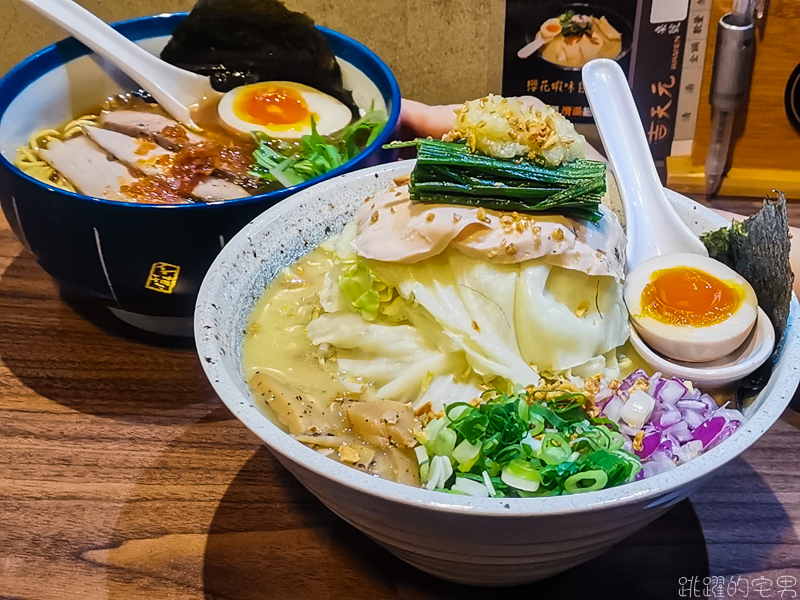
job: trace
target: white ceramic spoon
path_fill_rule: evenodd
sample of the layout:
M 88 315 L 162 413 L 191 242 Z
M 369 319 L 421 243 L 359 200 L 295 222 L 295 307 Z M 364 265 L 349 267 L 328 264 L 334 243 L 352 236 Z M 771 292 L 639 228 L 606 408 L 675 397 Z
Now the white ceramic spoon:
M 583 85 L 623 201 L 628 239 L 627 254 L 628 272 L 649 258 L 665 254 L 688 253 L 709 256 L 706 248 L 679 217 L 667 199 L 655 167 L 635 103 L 622 70 L 614 60 L 599 59 L 588 62 L 582 69 Z
M 176 67 L 151 54 L 126 38 L 96 16 L 71 0 L 20 0 L 63 29 L 117 67 L 153 96 L 164 109 L 177 120 L 193 129 L 197 129 L 191 117 L 191 108 L 204 100 L 224 96 L 212 88 L 209 78 Z
M 546 43 L 541 36 L 537 35 L 533 41 L 527 44 L 520 49 L 517 53 L 518 58 L 523 59 L 527 58 L 533 54 Z
M 707 249 L 680 218 L 667 199 L 654 165 L 637 109 L 624 74 L 616 62 L 608 59 L 597 59 L 586 64 L 582 70 L 583 85 L 612 169 L 619 187 L 625 214 L 628 239 L 627 254 L 627 269 L 629 274 L 648 259 L 667 254 L 692 254 L 708 257 Z M 638 353 L 653 366 L 665 373 L 689 379 L 701 385 L 719 386 L 741 378 L 758 368 L 770 355 L 775 341 L 774 332 L 765 314 L 759 309 L 755 327 L 745 343 L 728 356 L 707 363 L 687 363 L 666 359 L 646 345 L 632 327 L 631 340 Z

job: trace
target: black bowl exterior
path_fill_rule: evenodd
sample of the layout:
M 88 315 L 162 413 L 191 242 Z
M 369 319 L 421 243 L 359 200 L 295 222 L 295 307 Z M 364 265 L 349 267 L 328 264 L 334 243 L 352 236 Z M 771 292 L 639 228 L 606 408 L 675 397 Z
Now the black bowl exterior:
M 258 196 L 223 203 L 176 205 L 145 205 L 94 199 L 61 190 L 25 175 L 5 157 L 0 157 L 0 205 L 17 238 L 31 250 L 43 268 L 70 294 L 100 301 L 109 307 L 144 316 L 190 318 L 203 277 L 223 245 L 254 217 L 312 182 Z M 386 65 L 368 49 L 338 33 L 320 27 L 335 54 L 359 68 L 376 84 L 387 105 L 389 120 L 383 132 L 369 148 L 355 159 L 318 179 L 326 179 L 375 162 L 383 157 L 379 147 L 390 137 L 399 116 L 400 94 L 396 81 Z M 28 84 L 53 68 L 89 52 L 74 39 L 67 39 L 38 53 L 22 63 L 0 81 L 0 113 L 4 113 L 10 103 Z M 114 26 L 131 40 L 168 35 L 185 14 L 145 17 Z
M 201 210 L 183 210 L 179 207 L 160 207 L 159 211 L 138 210 L 135 205 L 110 202 L 75 201 L 69 194 L 46 188 L 14 175 L 4 166 L 0 166 L 0 202 L 6 217 L 19 239 L 28 246 L 44 269 L 67 291 L 78 296 L 99 299 L 111 307 L 150 316 L 191 317 L 197 293 L 204 276 L 223 244 L 259 213 L 278 202 L 280 197 L 259 202 L 220 204 Z

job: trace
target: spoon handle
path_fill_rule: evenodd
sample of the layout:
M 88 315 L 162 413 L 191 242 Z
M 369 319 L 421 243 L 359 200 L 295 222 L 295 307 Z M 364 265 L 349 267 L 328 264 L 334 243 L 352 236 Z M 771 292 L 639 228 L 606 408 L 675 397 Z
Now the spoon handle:
M 544 45 L 544 41 L 541 37 L 537 36 L 533 41 L 527 44 L 520 49 L 517 54 L 518 58 L 523 59 L 527 58 L 533 54 L 540 48 Z
M 80 41 L 96 53 L 113 64 L 148 92 L 172 116 L 183 123 L 194 127 L 189 110 L 191 106 L 213 91 L 207 78 L 178 68 L 161 60 L 122 35 L 92 13 L 71 0 L 21 0 L 26 4 Z
M 624 73 L 614 60 L 598 59 L 589 62 L 582 69 L 583 85 L 620 191 L 625 212 L 628 239 L 627 256 L 628 271 L 649 258 L 663 254 L 682 253 L 708 255 L 706 248 L 679 217 L 666 197 L 655 167 L 641 121 Z

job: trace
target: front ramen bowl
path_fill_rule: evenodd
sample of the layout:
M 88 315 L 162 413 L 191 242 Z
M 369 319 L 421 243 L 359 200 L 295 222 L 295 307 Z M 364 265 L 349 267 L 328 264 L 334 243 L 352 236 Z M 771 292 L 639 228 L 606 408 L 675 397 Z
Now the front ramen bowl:
M 475 498 L 435 492 L 378 479 L 327 458 L 297 442 L 267 418 L 248 391 L 242 368 L 242 340 L 251 310 L 269 284 L 281 270 L 343 228 L 364 199 L 391 185 L 393 178 L 409 172 L 414 163 L 408 161 L 358 171 L 309 188 L 259 216 L 231 240 L 212 265 L 201 288 L 195 314 L 195 339 L 205 373 L 225 404 L 307 488 L 339 516 L 412 565 L 447 580 L 483 586 L 520 584 L 551 576 L 590 559 L 655 519 L 707 481 L 717 470 L 752 444 L 774 423 L 786 407 L 800 379 L 800 307 L 794 298 L 787 335 L 769 384 L 744 412 L 749 420 L 728 440 L 687 464 L 652 478 L 605 490 L 578 495 L 523 499 Z M 720 217 L 681 195 L 667 192 L 679 214 L 696 233 L 726 224 Z
M 78 116 L 96 110 L 107 97 L 139 87 L 72 38 L 49 47 L 23 61 L 0 81 L 0 204 L 17 238 L 32 251 L 41 265 L 70 295 L 98 300 L 119 317 L 137 327 L 166 334 L 191 335 L 193 309 L 204 274 L 222 247 L 252 218 L 299 190 L 308 187 L 312 182 L 262 195 L 216 204 L 150 205 L 102 200 L 67 192 L 23 174 L 13 163 L 18 147 L 27 144 L 31 135 L 42 129 L 61 125 Z M 318 179 L 323 181 L 371 160 L 394 129 L 399 112 L 400 95 L 396 80 L 386 65 L 366 47 L 339 33 L 320 28 L 336 55 L 362 72 L 343 70 L 345 86 L 353 90 L 356 101 L 369 107 L 369 97 L 382 97 L 390 119 L 381 134 L 360 156 Z M 143 17 L 116 25 L 119 31 L 154 53 L 159 52 L 184 14 Z

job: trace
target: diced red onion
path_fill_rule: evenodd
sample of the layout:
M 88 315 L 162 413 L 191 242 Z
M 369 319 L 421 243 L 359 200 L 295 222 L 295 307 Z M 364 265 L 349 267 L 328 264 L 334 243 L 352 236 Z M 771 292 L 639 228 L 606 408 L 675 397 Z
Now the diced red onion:
M 683 396 L 683 399 L 688 400 L 700 400 L 701 396 L 701 392 L 697 389 L 695 388 Z
M 678 442 L 671 436 L 666 433 L 659 444 L 654 453 L 664 454 L 670 458 L 674 458 L 676 452 L 679 446 Z
M 684 419 L 690 429 L 694 429 L 696 428 L 705 421 L 705 416 L 697 410 L 687 409 L 683 414 Z
M 618 425 L 619 431 L 628 435 L 633 436 L 637 435 L 639 432 L 641 430 L 630 426 L 623 422 L 619 422 Z
M 714 412 L 714 416 L 720 416 L 725 418 L 727 422 L 735 421 L 740 423 L 744 422 L 744 418 L 743 414 L 739 411 L 734 409 L 728 409 L 727 404 L 719 408 Z
M 644 370 L 638 369 L 625 378 L 619 387 L 620 391 L 624 391 L 628 389 L 634 385 L 639 379 L 643 379 L 649 382 L 649 378 Z
M 649 427 L 660 431 L 664 428 L 660 423 L 661 418 L 667 411 L 662 408 L 657 404 L 655 409 L 646 427 Z
M 707 394 L 702 394 L 699 399 L 701 401 L 707 406 L 709 410 L 714 411 L 718 410 L 718 405 L 712 397 Z
M 627 391 L 641 378 L 650 385 L 647 394 L 655 400 L 655 404 L 642 429 L 632 427 L 622 419 L 620 413 L 627 403 L 609 390 L 604 390 L 596 395 L 596 403 L 602 414 L 619 425 L 619 430 L 625 437 L 624 448 L 635 453 L 642 460 L 643 468 L 636 476 L 637 481 L 669 470 L 694 458 L 730 437 L 744 421 L 744 416 L 740 411 L 717 405 L 712 397 L 677 378 L 666 379 L 658 372 L 648 379 L 645 371 L 637 370 L 623 381 L 617 393 Z M 631 438 L 644 431 L 641 449 L 633 452 Z
M 634 450 L 634 452 L 641 460 L 645 460 L 651 456 L 658 447 L 661 441 L 661 433 L 657 431 L 645 436 L 642 441 L 642 450 Z
M 698 440 L 692 440 L 683 445 L 677 450 L 676 454 L 681 464 L 688 462 L 699 455 L 703 450 L 703 444 Z
M 693 433 L 693 439 L 700 440 L 703 444 L 704 448 L 706 448 L 722 430 L 726 423 L 726 418 L 719 416 L 715 416 L 705 421 L 696 428 Z
M 657 433 L 661 433 L 662 429 L 655 424 L 656 423 L 651 422 L 644 427 L 645 436 L 649 436 L 650 434 Z
M 675 463 L 671 459 L 666 453 L 655 451 L 648 462 L 644 463 L 643 467 L 644 477 L 650 477 L 670 470 L 676 467 Z
M 601 391 L 596 394 L 594 399 L 595 405 L 601 407 L 614 395 L 612 389 L 606 389 Z
M 665 381 L 663 385 L 659 387 L 656 397 L 658 401 L 671 406 L 675 405 L 688 391 L 688 389 L 684 384 L 673 379 Z
M 677 409 L 691 409 L 691 410 L 704 412 L 708 410 L 706 404 L 698 400 L 685 400 L 680 400 L 676 403 Z M 683 412 L 683 410 L 680 411 Z
M 739 427 L 741 423 L 737 421 L 728 421 L 716 437 L 710 441 L 708 445 L 704 448 L 707 450 L 714 447 L 732 435 Z
M 659 422 L 663 429 L 673 425 L 681 420 L 682 416 L 679 410 L 668 406 L 668 410 L 661 417 Z
M 692 439 L 692 434 L 686 421 L 685 420 L 681 420 L 664 431 L 666 433 L 674 437 L 679 442 L 686 442 Z
M 661 373 L 657 371 L 650 379 L 650 385 L 648 391 L 651 396 L 656 397 L 657 391 L 662 380 Z
M 616 423 L 620 420 L 620 412 L 624 404 L 621 398 L 615 396 L 603 407 L 602 413 L 610 420 Z

